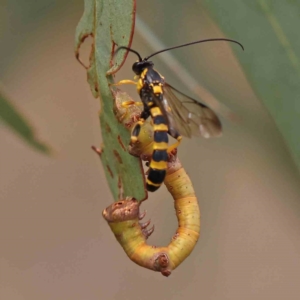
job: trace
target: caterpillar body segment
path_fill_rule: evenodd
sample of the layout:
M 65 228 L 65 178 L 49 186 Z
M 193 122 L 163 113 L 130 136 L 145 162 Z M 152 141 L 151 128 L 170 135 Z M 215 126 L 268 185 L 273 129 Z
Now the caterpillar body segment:
M 128 198 L 111 205 L 103 211 L 103 216 L 107 221 L 114 234 L 128 256 L 132 261 L 141 266 L 152 270 L 161 272 L 162 275 L 169 276 L 174 269 L 187 258 L 195 246 L 200 234 L 200 211 L 191 181 L 186 173 L 179 160 L 174 154 L 169 159 L 164 182 L 173 198 L 176 214 L 178 221 L 178 227 L 169 245 L 165 247 L 157 247 L 146 244 L 146 240 L 153 230 L 145 231 L 145 226 L 139 223 L 141 216 L 139 210 L 139 204 L 134 198 Z

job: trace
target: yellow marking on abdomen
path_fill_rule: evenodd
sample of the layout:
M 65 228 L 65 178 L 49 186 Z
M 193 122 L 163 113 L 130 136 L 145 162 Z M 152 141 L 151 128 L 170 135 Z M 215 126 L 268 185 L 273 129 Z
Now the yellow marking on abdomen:
M 160 185 L 162 184 L 158 184 L 154 183 L 148 179 L 146 179 L 146 183 L 153 186 L 158 187 L 162 186 Z
M 168 126 L 165 124 L 154 124 L 153 126 L 153 130 L 156 131 L 168 131 Z
M 153 118 L 157 116 L 162 115 L 162 113 L 159 107 L 152 107 L 150 110 L 151 115 Z
M 158 142 L 154 142 L 153 145 L 153 150 L 164 150 L 168 149 L 168 143 L 163 142 L 159 142 L 158 144 Z
M 153 160 L 151 160 L 150 165 L 149 167 L 153 169 L 164 170 L 167 168 L 167 161 L 161 161 L 157 162 Z

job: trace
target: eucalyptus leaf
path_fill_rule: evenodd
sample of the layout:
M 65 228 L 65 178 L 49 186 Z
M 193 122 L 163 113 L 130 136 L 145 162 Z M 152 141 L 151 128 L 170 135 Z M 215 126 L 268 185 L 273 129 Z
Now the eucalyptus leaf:
M 43 143 L 36 138 L 35 133 L 33 128 L 28 121 L 22 114 L 8 99 L 0 89 L 0 119 L 6 124 L 29 144 L 37 150 L 47 154 L 49 154 L 50 150 L 49 146 Z
M 205 6 L 226 36 L 240 41 L 245 46 L 245 52 L 242 53 L 233 48 L 249 81 L 257 95 L 264 104 L 274 119 L 287 144 L 299 170 L 300 168 L 300 136 L 299 132 L 300 124 L 300 103 L 299 99 L 300 91 L 300 41 L 299 36 L 300 20 L 299 16 L 300 10 L 300 1 L 284 0 L 280 1 L 260 0 L 253 1 L 243 0 L 229 0 L 225 2 L 220 0 L 204 0 Z
M 113 82 L 112 74 L 120 68 L 124 61 L 127 55 L 126 51 L 120 51 L 114 59 L 116 63 L 113 67 L 112 63 L 114 51 L 118 46 L 130 46 L 133 34 L 135 17 L 135 0 L 85 0 L 85 6 L 83 15 L 77 27 L 75 39 L 75 55 L 80 60 L 80 46 L 88 36 L 93 37 L 94 42 L 91 50 L 90 59 L 90 64 L 87 68 L 88 81 L 90 85 L 93 95 L 100 98 L 101 105 L 100 118 L 100 123 L 103 143 L 100 149 L 93 148 L 98 152 L 101 159 L 110 188 L 116 201 L 123 197 L 130 196 L 135 198 L 140 201 L 146 198 L 143 169 L 140 159 L 132 156 L 127 152 L 127 148 L 130 138 L 130 133 L 117 119 L 113 111 L 115 99 L 109 84 Z

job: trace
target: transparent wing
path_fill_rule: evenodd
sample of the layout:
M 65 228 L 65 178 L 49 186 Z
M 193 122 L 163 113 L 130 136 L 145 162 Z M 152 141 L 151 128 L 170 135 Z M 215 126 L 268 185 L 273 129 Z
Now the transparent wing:
M 170 85 L 165 82 L 164 89 L 164 99 L 162 104 L 164 113 L 168 120 L 169 126 L 174 128 L 182 135 L 187 137 L 196 136 L 201 136 L 205 138 L 216 137 L 222 135 L 222 126 L 218 117 L 210 108 L 196 100 L 182 93 Z

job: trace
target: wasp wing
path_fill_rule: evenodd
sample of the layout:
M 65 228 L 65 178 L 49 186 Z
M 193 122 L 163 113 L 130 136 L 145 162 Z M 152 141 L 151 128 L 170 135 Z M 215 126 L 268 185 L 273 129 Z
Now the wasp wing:
M 162 104 L 164 108 L 164 113 L 168 120 L 169 126 L 177 129 L 180 134 L 187 137 L 196 136 L 201 136 L 205 138 L 216 137 L 222 135 L 222 126 L 218 117 L 210 108 L 198 101 L 182 93 L 167 83 L 165 83 L 163 88 L 164 92 L 164 99 Z

